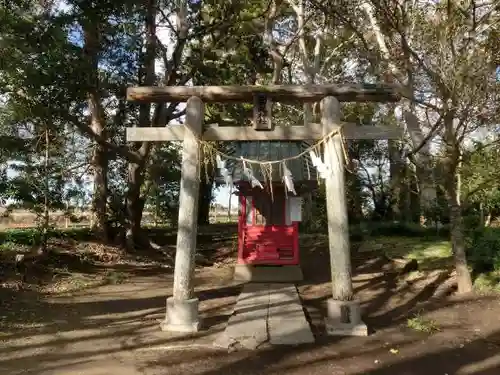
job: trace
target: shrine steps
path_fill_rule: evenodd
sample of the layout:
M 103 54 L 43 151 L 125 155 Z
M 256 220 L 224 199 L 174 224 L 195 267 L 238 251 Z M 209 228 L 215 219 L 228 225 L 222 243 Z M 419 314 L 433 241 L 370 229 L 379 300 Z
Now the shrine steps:
M 292 284 L 279 284 L 251 283 L 245 285 L 237 301 L 234 311 L 229 320 L 226 328 L 215 340 L 214 345 L 221 348 L 230 349 L 242 348 L 247 349 L 256 349 L 264 344 L 279 345 L 294 345 L 314 343 L 315 339 L 305 315 L 296 287 Z
M 279 282 L 290 283 L 298 282 L 303 280 L 303 274 L 300 265 L 284 265 L 282 266 L 258 265 L 236 264 L 234 270 L 234 275 L 233 277 L 235 281 L 248 282 L 256 282 L 279 283 Z

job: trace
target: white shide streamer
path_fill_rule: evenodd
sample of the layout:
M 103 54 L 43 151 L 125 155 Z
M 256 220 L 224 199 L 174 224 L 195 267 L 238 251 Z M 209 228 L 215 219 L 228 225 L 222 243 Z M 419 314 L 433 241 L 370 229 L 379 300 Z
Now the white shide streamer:
M 322 161 L 321 157 L 318 156 L 314 150 L 310 150 L 310 157 L 313 165 L 316 169 L 318 173 L 320 178 L 325 179 L 330 169 L 328 165 L 327 165 Z
M 257 186 L 263 189 L 263 187 L 261 183 L 255 177 L 251 168 L 251 166 L 248 166 L 246 162 L 245 162 L 242 157 L 243 167 L 243 173 L 245 176 L 250 182 L 252 187 L 256 187 Z
M 226 160 L 222 160 L 222 158 L 217 153 L 216 158 L 217 167 L 219 170 L 221 175 L 224 179 L 226 186 L 230 187 L 231 188 L 233 184 L 232 177 L 229 172 L 229 171 L 226 166 Z
M 283 171 L 283 180 L 287 190 L 295 195 L 296 195 L 296 193 L 293 181 L 293 177 L 291 172 L 288 168 L 285 163 L 284 161 L 282 165 Z

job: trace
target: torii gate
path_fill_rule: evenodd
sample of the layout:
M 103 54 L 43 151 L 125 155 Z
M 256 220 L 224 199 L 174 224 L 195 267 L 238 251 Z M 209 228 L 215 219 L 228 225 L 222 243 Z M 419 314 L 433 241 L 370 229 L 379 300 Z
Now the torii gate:
M 401 98 L 393 87 L 378 85 L 270 85 L 266 86 L 194 86 L 136 87 L 127 89 L 127 100 L 138 102 L 187 102 L 185 126 L 169 125 L 165 127 L 127 128 L 126 141 L 183 141 L 177 244 L 175 260 L 173 295 L 167 299 L 166 319 L 161 325 L 163 330 L 182 332 L 194 332 L 199 329 L 198 300 L 195 296 L 193 284 L 196 248 L 200 153 L 198 140 L 210 141 L 319 140 L 340 126 L 345 139 L 396 139 L 401 137 L 402 131 L 398 129 L 342 123 L 339 102 L 395 102 Z M 332 170 L 325 179 L 330 260 L 332 279 L 332 297 L 328 301 L 326 323 L 328 334 L 367 334 L 367 328 L 361 320 L 359 305 L 354 299 L 351 275 L 351 263 L 345 187 L 344 165 L 341 134 L 337 134 L 328 139 L 325 145 L 325 157 Z M 223 126 L 213 125 L 203 128 L 204 103 L 253 102 L 256 109 L 254 115 L 261 110 L 266 111 L 269 119 L 270 101 L 289 102 L 321 102 L 321 124 L 313 123 L 306 125 L 274 128 L 271 121 L 254 121 L 254 126 Z

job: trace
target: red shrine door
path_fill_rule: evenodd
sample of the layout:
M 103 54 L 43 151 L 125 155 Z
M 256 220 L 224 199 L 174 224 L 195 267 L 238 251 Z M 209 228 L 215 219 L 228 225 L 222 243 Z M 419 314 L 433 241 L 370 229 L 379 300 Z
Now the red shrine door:
M 277 192 L 272 196 L 267 192 L 254 189 L 240 195 L 239 237 L 238 252 L 238 263 L 242 264 L 271 265 L 299 265 L 298 222 L 291 222 L 289 212 L 289 201 L 284 195 Z

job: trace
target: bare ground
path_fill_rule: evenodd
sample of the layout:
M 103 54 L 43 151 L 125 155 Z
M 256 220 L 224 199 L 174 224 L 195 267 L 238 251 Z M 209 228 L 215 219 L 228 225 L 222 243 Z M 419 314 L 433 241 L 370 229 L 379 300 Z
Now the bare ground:
M 160 374 L 347 374 L 351 375 L 414 374 L 448 374 L 475 375 L 500 374 L 500 300 L 496 295 L 454 296 L 453 274 L 445 269 L 416 272 L 406 277 L 388 271 L 390 262 L 375 251 L 354 254 L 356 294 L 363 304 L 364 318 L 373 332 L 366 338 L 327 337 L 323 330 L 324 303 L 329 294 L 327 251 L 321 241 L 304 241 L 302 257 L 306 281 L 299 285 L 299 290 L 316 338 L 316 344 L 291 347 L 265 347 L 256 351 L 238 351 L 230 353 L 214 349 L 212 345 L 215 335 L 223 329 L 241 286 L 232 282 L 231 265 L 234 255 L 234 238 L 214 233 L 200 237 L 200 253 L 196 277 L 196 284 L 204 326 L 198 334 L 186 337 L 159 331 L 159 324 L 164 314 L 166 296 L 170 294 L 172 271 L 170 267 L 172 238 L 164 240 L 165 254 L 154 260 L 145 260 L 139 255 L 120 255 L 119 250 L 90 243 L 66 244 L 73 249 L 71 254 L 86 254 L 86 263 L 77 270 L 75 264 L 52 263 L 50 277 L 24 284 L 13 284 L 11 274 L 4 272 L 0 311 L 0 374 L 11 374 L 153 375 Z M 407 320 L 415 316 L 421 321 L 422 327 L 432 327 L 431 333 L 420 332 L 408 327 Z M 117 255 L 108 259 L 101 259 L 103 253 Z M 60 242 L 57 249 L 65 248 Z M 219 233 L 228 233 L 226 228 Z

